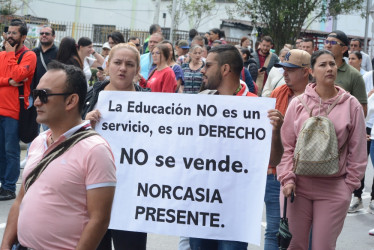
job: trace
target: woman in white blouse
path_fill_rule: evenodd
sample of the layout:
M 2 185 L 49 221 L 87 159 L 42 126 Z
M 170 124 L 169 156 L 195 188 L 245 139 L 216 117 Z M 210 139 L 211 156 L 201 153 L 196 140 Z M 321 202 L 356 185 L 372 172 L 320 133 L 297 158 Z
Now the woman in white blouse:
M 91 68 L 95 68 L 100 66 L 104 63 L 104 58 L 98 53 L 93 49 L 93 45 L 91 39 L 87 37 L 81 37 L 78 41 L 78 53 L 80 58 L 83 63 L 83 71 L 86 77 L 87 83 L 88 84 L 90 79 L 92 75 L 91 70 Z
M 273 67 L 270 71 L 262 92 L 262 97 L 270 97 L 272 91 L 276 88 L 285 84 L 284 78 L 283 75 L 283 68 L 279 68 Z M 283 62 L 285 58 L 285 56 L 290 49 L 286 47 L 284 47 L 280 52 L 279 58 L 281 62 Z

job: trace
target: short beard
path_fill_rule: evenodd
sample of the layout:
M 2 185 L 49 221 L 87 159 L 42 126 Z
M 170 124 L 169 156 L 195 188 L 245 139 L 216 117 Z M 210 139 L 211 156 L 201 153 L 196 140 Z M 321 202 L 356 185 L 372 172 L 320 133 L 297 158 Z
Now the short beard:
M 14 40 L 12 39 L 11 41 L 7 40 L 8 43 L 13 47 L 17 45 L 18 45 L 16 40 Z
M 48 46 L 52 45 L 53 41 L 50 41 L 46 42 L 40 42 L 42 46 Z
M 208 80 L 206 86 L 205 84 L 206 89 L 216 90 L 221 84 L 222 80 L 222 74 L 218 71 L 220 70 L 218 70 L 214 78 L 214 79 L 209 80 L 208 78 Z

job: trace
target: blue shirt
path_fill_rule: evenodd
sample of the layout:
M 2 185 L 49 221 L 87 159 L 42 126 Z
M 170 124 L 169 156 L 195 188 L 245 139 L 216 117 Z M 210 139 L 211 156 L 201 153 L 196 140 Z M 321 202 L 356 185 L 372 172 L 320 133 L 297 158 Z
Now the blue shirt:
M 153 63 L 153 59 L 151 53 L 147 53 L 142 55 L 141 54 L 140 61 L 141 70 L 140 74 L 147 80 L 150 72 L 150 69 Z

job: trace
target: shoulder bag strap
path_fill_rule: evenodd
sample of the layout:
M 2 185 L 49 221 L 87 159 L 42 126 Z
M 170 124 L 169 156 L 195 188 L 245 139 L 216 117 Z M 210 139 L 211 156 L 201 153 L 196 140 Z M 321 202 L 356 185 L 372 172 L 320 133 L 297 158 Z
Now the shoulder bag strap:
M 21 62 L 23 57 L 25 53 L 29 51 L 30 50 L 26 50 L 23 52 L 22 53 L 19 58 L 18 57 L 17 64 L 19 64 Z
M 272 52 L 269 52 L 268 56 L 267 56 L 265 61 L 263 67 L 268 67 L 269 64 L 272 56 Z
M 25 98 L 23 97 L 24 95 L 24 91 L 23 86 L 19 86 L 21 87 L 18 87 L 19 94 L 19 98 L 23 98 L 21 99 Z M 29 51 L 30 50 L 25 50 L 20 56 L 17 61 L 17 65 L 18 63 L 19 65 L 22 60 L 25 53 Z
M 280 81 L 284 78 L 283 74 L 280 79 L 279 77 L 279 79 L 275 85 L 274 88 L 275 89 Z
M 328 109 L 326 112 L 326 114 L 327 116 L 336 105 L 341 98 L 343 96 L 341 95 L 339 96 L 338 96 Z
M 302 95 L 297 96 L 297 97 L 300 101 L 309 114 L 311 118 L 312 114 L 312 110 L 310 110 L 310 109 L 307 105 L 303 99 L 304 94 Z
M 46 71 L 48 71 L 47 67 L 45 63 L 43 55 L 41 49 L 40 52 L 40 57 L 42 64 Z
M 148 83 L 148 81 L 153 75 L 157 69 L 157 67 L 155 67 L 149 75 L 147 81 Z
M 83 128 L 76 132 L 70 137 L 68 139 L 61 143 L 48 153 L 36 166 L 26 178 L 25 183 L 25 192 L 27 192 L 30 187 L 39 177 L 48 166 L 51 162 L 60 156 L 71 148 L 80 141 L 84 139 L 94 135 L 99 135 L 94 130 L 90 129 L 86 130 L 82 130 Z

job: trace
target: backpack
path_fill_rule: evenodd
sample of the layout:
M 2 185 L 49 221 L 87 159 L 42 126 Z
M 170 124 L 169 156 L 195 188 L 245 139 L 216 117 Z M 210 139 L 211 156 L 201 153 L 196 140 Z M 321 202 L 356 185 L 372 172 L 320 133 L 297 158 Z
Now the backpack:
M 337 97 L 335 101 L 331 105 L 326 112 L 326 116 L 312 116 L 312 112 L 306 104 L 302 97 L 298 96 L 298 98 L 310 116 L 304 123 L 298 135 L 294 152 L 294 172 L 298 175 L 311 176 L 326 177 L 338 173 L 339 169 L 339 159 L 340 151 L 338 148 L 338 142 L 334 125 L 331 120 L 327 116 L 341 98 L 341 96 Z
M 23 142 L 25 143 L 29 143 L 33 141 L 38 135 L 39 133 L 39 126 L 37 122 L 36 121 L 37 113 L 36 109 L 34 105 L 30 107 L 27 109 L 24 108 L 24 86 L 20 86 L 19 88 L 18 86 L 19 96 L 20 108 L 18 124 L 19 139 Z M 30 50 L 25 50 L 27 51 L 22 52 L 16 64 L 20 64 L 25 53 L 29 51 Z
M 245 82 L 248 88 L 250 89 L 250 87 L 252 87 L 252 86 L 249 86 L 248 85 L 246 81 L 245 74 L 245 72 L 244 67 L 241 72 L 241 80 Z M 255 82 L 253 80 L 252 82 L 253 87 L 253 91 L 249 91 L 252 93 L 257 95 L 258 93 L 258 88 Z

